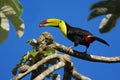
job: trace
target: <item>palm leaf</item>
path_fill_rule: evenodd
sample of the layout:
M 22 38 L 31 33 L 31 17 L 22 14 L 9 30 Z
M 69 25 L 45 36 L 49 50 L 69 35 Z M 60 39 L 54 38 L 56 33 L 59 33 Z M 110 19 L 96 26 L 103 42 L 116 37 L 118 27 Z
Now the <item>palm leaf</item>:
M 17 16 L 21 16 L 21 15 L 23 11 L 22 7 L 19 1 L 17 0 L 5 0 L 5 4 L 11 6 L 16 13 Z
M 106 14 L 108 11 L 108 9 L 106 8 L 98 8 L 94 10 L 93 10 L 89 16 L 88 15 L 88 20 L 90 20 L 96 17 Z
M 9 28 L 9 24 L 8 20 L 11 21 L 11 22 L 13 25 L 15 29 L 18 36 L 19 37 L 21 37 L 23 35 L 24 31 L 24 27 L 25 27 L 23 22 L 21 18 L 20 17 L 22 13 L 23 10 L 21 5 L 18 0 L 0 0 L 0 43 L 1 43 L 7 39 L 8 35 Z M 4 31 L 4 35 L 3 33 Z
M 104 33 L 109 31 L 113 28 L 114 28 L 119 17 L 118 15 L 109 14 L 104 18 L 103 18 L 100 24 L 99 29 L 101 33 Z
M 0 11 L 0 43 L 4 42 L 7 38 L 8 36 L 9 26 L 7 17 Z M 4 26 L 5 26 L 5 27 L 4 28 Z
M 115 0 L 105 0 L 103 1 L 102 1 L 95 3 L 92 5 L 91 4 L 90 10 L 97 8 L 109 8 L 114 6 L 109 6 L 117 3 L 116 2 Z
M 95 3 L 90 7 L 90 10 L 92 10 L 89 16 L 88 15 L 88 20 L 90 20 L 94 18 L 105 14 L 106 15 L 107 15 L 104 19 L 103 17 L 103 21 L 102 19 L 100 26 L 99 27 L 100 32 L 102 33 L 109 32 L 114 26 L 115 28 L 115 25 L 117 21 L 120 16 L 120 0 L 102 0 L 102 1 Z
M 24 33 L 24 29 L 25 27 L 23 21 L 18 17 L 14 15 L 10 15 L 9 17 L 8 15 L 8 18 L 12 23 L 14 27 L 14 29 L 15 29 L 18 36 L 18 37 L 22 37 L 22 36 Z

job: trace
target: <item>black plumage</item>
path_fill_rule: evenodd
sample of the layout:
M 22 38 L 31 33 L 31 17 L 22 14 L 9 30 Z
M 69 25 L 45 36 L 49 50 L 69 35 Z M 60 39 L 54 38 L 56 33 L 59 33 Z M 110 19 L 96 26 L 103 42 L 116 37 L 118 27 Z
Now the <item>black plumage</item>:
M 86 46 L 86 48 L 85 52 L 87 52 L 88 47 L 89 49 L 90 43 L 91 43 L 95 41 L 96 40 L 102 43 L 107 45 L 108 46 L 110 45 L 104 40 L 98 37 L 94 36 L 93 35 L 93 34 L 86 30 L 84 30 L 80 28 L 73 27 L 66 23 L 67 31 L 67 38 L 73 42 L 74 42 L 74 46 L 77 46 L 78 44 Z M 89 40 L 86 40 L 88 36 Z

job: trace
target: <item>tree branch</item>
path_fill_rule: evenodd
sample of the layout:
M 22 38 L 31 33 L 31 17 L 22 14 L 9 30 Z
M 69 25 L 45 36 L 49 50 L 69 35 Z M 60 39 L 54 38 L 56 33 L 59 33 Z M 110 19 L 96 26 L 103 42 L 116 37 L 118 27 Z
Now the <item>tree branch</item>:
M 55 42 L 55 43 L 48 46 L 46 47 L 51 48 L 53 48 L 59 51 L 63 52 L 67 54 L 75 57 L 81 59 L 94 62 L 98 62 L 109 63 L 116 63 L 120 62 L 120 56 L 114 57 L 107 57 L 94 55 L 86 54 L 85 53 L 74 50 L 71 49 L 65 46 Z
M 52 59 L 58 58 L 58 55 L 57 54 L 53 54 L 53 55 L 45 57 L 45 58 L 39 61 L 35 64 L 33 66 L 29 67 L 27 71 L 23 73 L 18 74 L 17 76 L 12 79 L 13 80 L 18 80 L 25 76 L 34 70 L 35 70 L 40 66 L 47 62 L 48 61 Z
M 75 67 L 73 67 L 72 74 L 73 77 L 77 80 L 91 80 L 91 79 L 81 74 L 76 71 Z
M 63 80 L 71 80 L 72 78 L 72 77 L 76 79 L 77 80 L 91 80 L 91 79 L 85 76 L 84 76 L 76 71 L 76 70 L 73 63 L 71 61 L 70 56 L 66 55 L 65 59 L 66 63 L 65 67 L 64 68 L 64 75 Z
M 58 74 L 54 74 L 53 76 L 53 80 L 60 80 L 60 75 Z
M 57 69 L 58 69 L 65 66 L 66 64 L 66 60 L 67 62 L 68 56 L 66 55 L 57 54 L 53 54 L 51 55 L 46 57 L 39 61 L 35 64 L 32 66 L 28 68 L 29 69 L 25 71 L 27 72 L 21 73 L 20 73 L 11 80 L 18 80 L 22 78 L 31 72 L 35 70 L 48 61 L 52 59 L 59 59 L 60 61 L 60 62 L 50 67 L 44 71 L 33 80 L 42 80 L 51 73 Z M 82 75 L 83 77 L 79 77 L 81 79 L 79 80 L 89 80 L 91 79 L 87 79 L 86 77 Z M 78 75 L 78 76 L 82 76 L 80 75 Z M 85 78 L 85 79 L 83 79 L 82 78 Z M 68 65 L 68 67 L 69 67 L 69 66 Z
M 67 47 L 56 42 L 54 42 L 54 40 L 51 34 L 47 32 L 43 32 L 45 33 L 41 34 L 45 36 L 42 36 L 42 40 L 41 41 L 41 36 L 39 37 L 37 41 L 38 41 L 39 44 L 42 43 L 43 40 L 45 43 L 45 44 L 49 44 L 45 46 L 44 49 L 53 48 L 57 50 L 67 54 L 75 57 L 81 59 L 89 61 L 96 62 L 111 63 L 116 63 L 120 62 L 120 56 L 112 57 L 108 57 L 102 56 L 92 55 L 88 53 L 86 55 L 84 52 L 80 52 L 75 50 L 73 50 Z M 34 43 L 35 42 L 31 43 L 34 44 Z M 41 49 L 41 48 L 42 47 L 38 48 Z
M 64 66 L 66 64 L 62 61 L 61 61 L 56 64 L 50 67 L 42 73 L 39 75 L 34 79 L 32 80 L 42 80 L 48 75 L 58 69 Z
M 48 33 L 46 32 L 42 34 L 38 39 L 39 40 L 30 41 L 30 43 L 35 49 L 36 50 L 40 53 L 41 53 L 47 49 L 55 49 L 61 52 L 68 54 L 69 55 L 53 54 L 44 58 L 31 66 L 27 67 L 29 68 L 24 70 L 23 68 L 23 73 L 20 73 L 11 80 L 18 80 L 22 78 L 31 72 L 37 69 L 42 65 L 49 61 L 49 60 L 56 59 L 60 61 L 61 62 L 59 62 L 56 64 L 55 64 L 44 71 L 33 80 L 41 80 L 43 79 L 51 73 L 57 69 L 62 68 L 60 67 L 64 67 L 64 76 L 63 80 L 69 80 L 67 79 L 71 80 L 72 77 L 76 78 L 78 80 L 90 80 L 89 78 L 84 76 L 76 71 L 76 70 L 68 55 L 74 56 L 74 57 L 85 60 L 95 62 L 111 63 L 116 63 L 120 62 L 120 56 L 114 57 L 110 57 L 98 56 L 94 55 L 86 54 L 85 53 L 74 50 L 72 50 L 72 49 L 58 43 L 54 42 L 53 37 Z

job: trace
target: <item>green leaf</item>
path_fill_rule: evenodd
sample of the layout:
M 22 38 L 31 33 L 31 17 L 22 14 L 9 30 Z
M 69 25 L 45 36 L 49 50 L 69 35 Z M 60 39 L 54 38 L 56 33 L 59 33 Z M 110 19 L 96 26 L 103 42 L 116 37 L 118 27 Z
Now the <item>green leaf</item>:
M 3 43 L 7 38 L 8 37 L 9 25 L 7 17 L 0 11 L 0 43 Z
M 104 8 L 109 7 L 110 4 L 111 6 L 111 1 L 110 0 L 108 1 L 102 1 L 95 3 L 91 5 L 90 10 L 97 8 Z
M 44 50 L 44 54 L 48 56 L 52 54 L 56 54 L 54 53 L 58 54 L 58 51 L 54 49 L 47 49 L 45 52 Z
M 32 57 L 35 57 L 36 56 L 38 52 L 37 52 L 33 50 L 29 51 L 29 52 Z
M 33 50 L 29 51 L 24 55 L 20 61 L 12 70 L 12 74 L 15 75 L 16 75 L 18 70 L 20 67 L 21 66 L 25 64 L 27 62 L 29 62 L 29 60 L 35 58 L 35 57 L 37 54 L 37 52 Z
M 21 59 L 21 63 L 26 63 L 27 62 L 29 58 L 28 55 L 24 55 L 22 61 Z
M 23 22 L 20 17 L 21 16 L 17 16 L 16 12 L 14 10 L 11 6 L 6 5 L 2 7 L 1 10 L 4 14 L 12 23 L 15 29 L 18 36 L 19 37 L 21 37 L 23 35 L 24 31 L 24 27 L 25 27 Z
M 22 37 L 24 33 L 24 30 L 25 26 L 23 22 L 20 18 L 15 16 L 16 15 L 10 15 L 12 16 L 8 16 L 8 17 L 11 21 L 15 29 L 18 36 L 18 37 Z
M 29 51 L 28 53 L 24 55 L 18 64 L 16 64 L 16 65 L 12 70 L 12 74 L 15 75 L 17 74 L 17 72 L 21 65 L 25 64 L 29 59 Z
M 88 20 L 90 20 L 94 18 L 102 15 L 107 13 L 108 11 L 108 9 L 106 8 L 98 8 L 94 10 L 93 10 L 88 17 Z
M 52 50 L 49 49 L 45 51 L 45 54 L 49 56 L 50 55 L 52 54 Z
M 6 5 L 7 5 L 11 6 L 16 13 L 17 16 L 21 16 L 21 15 L 23 11 L 22 7 L 19 1 L 20 0 L 5 0 Z
M 105 14 L 106 16 L 107 17 L 103 18 L 100 24 L 99 29 L 101 33 L 105 33 L 108 32 L 115 27 L 116 23 L 118 19 L 119 17 L 120 19 L 120 0 L 102 0 L 98 2 L 93 4 L 90 9 L 92 10 L 92 11 L 89 16 L 88 19 L 89 20 L 93 19 L 94 18 L 102 15 Z
M 103 8 L 114 9 L 118 8 L 119 10 L 120 6 L 120 0 L 102 0 L 102 1 L 95 3 L 91 5 L 90 10 L 92 10 L 98 8 Z
M 19 1 L 17 0 L 0 0 L 0 34 L 1 32 L 0 37 L 0 43 L 4 42 L 7 38 L 8 36 L 9 26 L 9 24 L 8 20 L 11 21 L 15 29 L 18 36 L 18 37 L 22 37 L 23 33 L 24 35 L 24 30 L 25 26 L 21 18 L 20 17 L 23 11 L 22 7 Z
M 108 32 L 113 28 L 114 28 L 119 17 L 119 15 L 108 14 L 105 18 L 104 17 L 100 24 L 99 29 L 101 33 L 105 33 Z

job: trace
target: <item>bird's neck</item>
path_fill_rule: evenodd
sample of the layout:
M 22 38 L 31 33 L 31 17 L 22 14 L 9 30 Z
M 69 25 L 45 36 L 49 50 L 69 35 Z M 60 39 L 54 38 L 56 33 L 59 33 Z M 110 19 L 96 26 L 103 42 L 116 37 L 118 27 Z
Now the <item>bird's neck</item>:
M 59 27 L 62 33 L 66 36 L 67 36 L 68 25 L 67 27 L 67 25 L 62 19 L 59 24 Z

